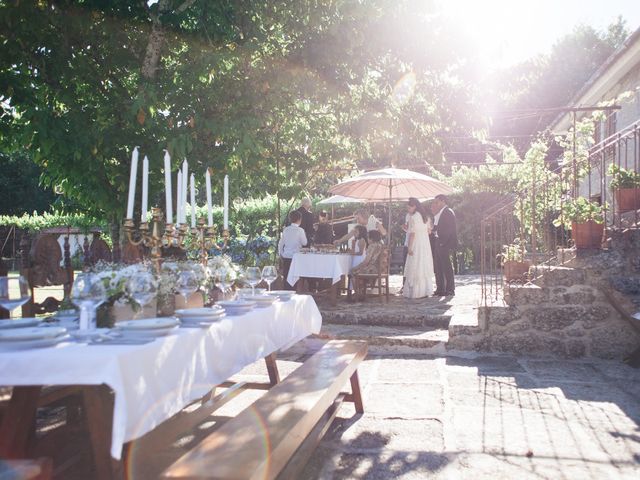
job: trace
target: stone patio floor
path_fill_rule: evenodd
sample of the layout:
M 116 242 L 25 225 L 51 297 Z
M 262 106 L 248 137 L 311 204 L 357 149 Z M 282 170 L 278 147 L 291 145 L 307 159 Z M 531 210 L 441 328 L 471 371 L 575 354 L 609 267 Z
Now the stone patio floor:
M 554 479 L 640 479 L 640 371 L 616 362 L 592 359 L 576 361 L 473 354 L 466 356 L 376 355 L 365 360 L 360 369 L 366 414 L 357 416 L 351 404 L 345 405 L 300 478 L 305 479 Z M 134 454 L 131 470 L 132 478 L 152 478 L 217 424 L 249 405 L 261 394 L 247 391 L 177 442 L 171 450 Z M 239 380 L 263 380 L 267 378 L 263 364 L 259 362 L 237 374 Z M 282 375 L 292 371 L 305 357 L 292 352 L 278 360 Z

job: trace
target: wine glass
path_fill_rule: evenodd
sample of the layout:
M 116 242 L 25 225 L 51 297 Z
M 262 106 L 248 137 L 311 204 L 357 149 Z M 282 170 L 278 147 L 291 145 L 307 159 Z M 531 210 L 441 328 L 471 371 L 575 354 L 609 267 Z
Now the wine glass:
M 156 297 L 157 291 L 157 283 L 155 278 L 150 272 L 143 272 L 130 278 L 126 284 L 126 290 L 130 297 L 141 307 L 141 311 Z
M 0 307 L 9 311 L 10 318 L 12 318 L 12 311 L 25 304 L 30 300 L 29 286 L 27 280 L 22 276 L 16 276 L 12 277 L 0 277 Z
M 95 327 L 93 320 L 96 308 L 107 300 L 107 293 L 103 281 L 97 275 L 90 273 L 81 273 L 75 278 L 71 293 L 71 300 L 80 310 L 80 330 L 88 330 Z
M 277 270 L 275 266 L 265 266 L 262 270 L 262 280 L 263 280 L 268 284 L 268 288 L 269 292 L 271 288 L 271 284 L 276 280 L 277 280 L 278 276 Z
M 232 286 L 235 280 L 235 272 L 231 269 L 225 267 L 217 268 L 213 274 L 215 285 L 221 290 L 223 294 Z
M 245 274 L 245 279 L 247 283 L 251 286 L 252 290 L 252 296 L 255 296 L 255 286 L 259 284 L 262 279 L 261 272 L 258 267 L 247 267 Z
M 185 307 L 186 309 L 189 296 L 198 290 L 199 284 L 196 273 L 191 270 L 185 270 L 179 273 L 176 283 L 176 290 L 183 296 L 185 303 Z

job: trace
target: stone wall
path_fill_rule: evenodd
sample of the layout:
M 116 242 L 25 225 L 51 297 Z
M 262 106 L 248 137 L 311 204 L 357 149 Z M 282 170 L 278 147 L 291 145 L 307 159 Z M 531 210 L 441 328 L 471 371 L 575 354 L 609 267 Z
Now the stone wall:
M 538 279 L 534 285 L 514 285 L 506 288 L 503 304 L 479 307 L 477 325 L 449 329 L 448 349 L 470 349 L 484 351 L 552 355 L 569 358 L 585 356 L 622 359 L 640 346 L 640 321 L 630 318 L 640 303 L 640 232 L 632 231 L 613 238 L 609 250 L 573 251 L 567 267 L 544 268 L 533 272 Z

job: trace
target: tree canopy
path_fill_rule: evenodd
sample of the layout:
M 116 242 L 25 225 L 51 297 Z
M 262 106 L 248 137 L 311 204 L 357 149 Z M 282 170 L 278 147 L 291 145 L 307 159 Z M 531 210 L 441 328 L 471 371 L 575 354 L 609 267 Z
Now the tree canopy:
M 430 2 L 378 0 L 313 1 L 309 0 L 247 1 L 166 0 L 142 2 L 92 0 L 0 2 L 0 100 L 2 104 L 0 131 L 4 151 L 25 149 L 42 168 L 42 180 L 82 205 L 88 212 L 117 221 L 123 214 L 131 149 L 137 144 L 150 159 L 151 191 L 158 201 L 162 198 L 162 150 L 166 148 L 172 153 L 174 169 L 185 156 L 195 172 L 211 167 L 214 173 L 214 190 L 219 194 L 223 172 L 231 175 L 232 195 L 239 198 L 278 192 L 285 197 L 323 188 L 344 173 L 340 168 L 394 164 L 441 163 L 442 155 L 438 131 L 467 131 L 478 126 L 471 89 L 465 79 L 471 64 L 465 46 L 456 40 L 456 29 L 436 22 Z

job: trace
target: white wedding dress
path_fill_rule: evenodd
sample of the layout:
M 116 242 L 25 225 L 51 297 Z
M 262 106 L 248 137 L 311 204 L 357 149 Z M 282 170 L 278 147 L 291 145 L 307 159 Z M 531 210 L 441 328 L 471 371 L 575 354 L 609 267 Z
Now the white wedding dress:
M 433 289 L 434 267 L 428 229 L 428 224 L 423 221 L 422 217 L 419 213 L 415 213 L 409 218 L 407 235 L 414 234 L 412 249 L 413 255 L 408 255 L 407 258 L 404 271 L 405 281 L 403 289 L 403 295 L 408 298 L 420 298 L 432 295 L 434 290 Z

